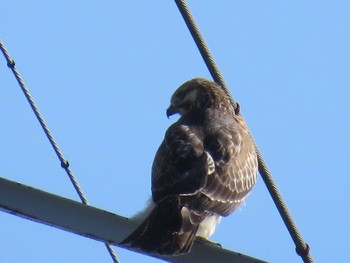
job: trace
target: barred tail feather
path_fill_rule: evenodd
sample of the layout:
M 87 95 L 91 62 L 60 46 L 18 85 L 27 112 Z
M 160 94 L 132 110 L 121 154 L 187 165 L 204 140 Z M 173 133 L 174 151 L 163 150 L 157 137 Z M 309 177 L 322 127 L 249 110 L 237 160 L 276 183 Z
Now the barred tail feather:
M 148 216 L 134 232 L 124 240 L 120 244 L 133 249 L 152 254 L 167 255 L 178 255 L 185 254 L 189 252 L 193 244 L 198 227 L 198 226 L 192 228 L 185 231 L 182 230 L 182 221 L 181 212 L 179 208 L 177 200 L 171 199 L 169 198 L 157 204 L 155 204 L 153 209 Z

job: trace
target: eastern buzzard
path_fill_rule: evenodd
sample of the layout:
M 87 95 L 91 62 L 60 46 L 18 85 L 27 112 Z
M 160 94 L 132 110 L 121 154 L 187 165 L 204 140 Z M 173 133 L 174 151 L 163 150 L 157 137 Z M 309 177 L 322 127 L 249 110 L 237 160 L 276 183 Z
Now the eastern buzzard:
M 142 215 L 141 224 L 137 230 L 124 240 L 122 244 L 145 252 L 158 254 L 173 255 L 188 253 L 195 239 L 206 240 L 214 233 L 215 228 L 221 217 L 227 216 L 242 204 L 256 182 L 258 165 L 254 143 L 243 119 L 239 113 L 239 109 L 235 111 L 229 101 L 227 96 L 218 84 L 202 78 L 197 78 L 186 82 L 177 89 L 171 98 L 171 103 L 166 113 L 168 117 L 176 113 L 181 115 L 178 121 L 171 125 L 166 132 L 165 137 L 156 154 L 152 169 L 152 202 Z

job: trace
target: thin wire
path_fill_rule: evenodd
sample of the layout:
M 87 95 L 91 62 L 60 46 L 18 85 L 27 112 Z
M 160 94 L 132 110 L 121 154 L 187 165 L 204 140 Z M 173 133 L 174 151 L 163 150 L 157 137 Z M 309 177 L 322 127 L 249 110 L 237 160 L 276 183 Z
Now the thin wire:
M 215 82 L 221 85 L 225 92 L 229 95 L 228 97 L 235 110 L 237 107 L 237 103 L 230 92 L 228 87 L 214 58 L 211 53 L 199 28 L 185 1 L 179 1 L 175 0 L 175 4 L 176 3 L 180 12 L 183 17 L 186 24 L 194 40 L 207 67 Z
M 255 146 L 258 158 L 259 171 L 274 202 L 290 234 L 296 246 L 296 252 L 302 258 L 305 263 L 314 263 L 311 255 L 309 246 L 303 239 L 282 197 L 272 176 L 269 171 L 257 146 Z M 176 5 L 177 5 L 190 32 L 211 74 L 215 82 L 217 82 L 224 90 L 228 96 L 234 108 L 237 108 L 237 103 L 232 96 L 216 63 L 210 51 L 190 10 L 185 0 L 175 0 Z
M 69 163 L 64 157 L 53 136 L 47 125 L 27 87 L 22 78 L 15 65 L 15 61 L 11 58 L 6 48 L 1 39 L 0 40 L 0 48 L 7 62 L 7 66 L 11 69 L 15 77 L 25 96 L 31 107 L 43 130 L 55 152 L 61 164 L 61 166 L 66 172 L 77 193 L 83 204 L 88 205 L 88 201 L 72 171 L 69 167 Z M 112 258 L 114 263 L 119 263 L 118 257 L 113 250 L 111 244 L 105 243 L 108 251 Z

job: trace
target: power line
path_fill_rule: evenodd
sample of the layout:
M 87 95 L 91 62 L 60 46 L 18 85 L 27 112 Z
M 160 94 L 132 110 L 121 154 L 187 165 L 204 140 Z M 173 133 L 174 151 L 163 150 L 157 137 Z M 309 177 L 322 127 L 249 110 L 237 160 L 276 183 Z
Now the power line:
M 66 172 L 77 193 L 83 204 L 88 205 L 88 201 L 83 191 L 73 173 L 69 166 L 69 162 L 65 159 L 59 147 L 47 125 L 35 102 L 21 76 L 15 65 L 15 61 L 10 57 L 9 53 L 6 48 L 1 39 L 0 40 L 0 48 L 7 62 L 7 66 L 10 68 L 14 75 L 26 98 L 32 109 L 44 132 L 56 154 L 61 164 L 61 166 Z M 111 246 L 106 242 L 106 247 L 113 260 L 114 263 L 119 263 L 118 257 Z
M 314 263 L 311 255 L 309 246 L 303 239 L 282 197 L 272 176 L 269 171 L 265 162 L 257 146 L 255 146 L 257 151 L 259 167 L 259 171 L 274 202 L 290 234 L 296 246 L 296 252 L 302 258 L 305 263 Z M 234 108 L 236 108 L 238 104 L 233 98 L 216 63 L 205 41 L 185 0 L 175 0 L 175 1 L 196 44 L 215 82 L 217 82 L 223 88 L 230 100 Z

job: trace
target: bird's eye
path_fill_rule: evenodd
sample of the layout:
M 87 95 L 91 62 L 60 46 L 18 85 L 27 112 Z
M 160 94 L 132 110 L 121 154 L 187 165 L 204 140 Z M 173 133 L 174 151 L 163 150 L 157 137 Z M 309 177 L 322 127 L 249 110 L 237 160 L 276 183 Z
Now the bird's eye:
M 177 94 L 178 98 L 183 99 L 185 98 L 187 94 L 186 93 L 185 91 L 181 91 Z

